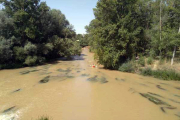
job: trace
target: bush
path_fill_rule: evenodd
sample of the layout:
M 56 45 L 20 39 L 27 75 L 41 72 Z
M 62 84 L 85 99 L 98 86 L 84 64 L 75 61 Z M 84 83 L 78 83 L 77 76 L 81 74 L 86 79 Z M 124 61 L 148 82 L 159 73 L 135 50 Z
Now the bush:
M 150 56 L 147 60 L 147 64 L 149 65 L 153 64 L 153 58 L 151 57 Z
M 32 44 L 33 43 L 27 42 L 29 43 L 25 45 L 24 49 L 28 55 L 35 55 L 37 53 L 37 49 L 36 45 Z
M 15 58 L 18 62 L 22 62 L 21 63 L 25 61 L 26 57 L 26 52 L 23 47 L 14 47 L 13 52 L 14 50 Z
M 153 74 L 152 73 L 152 69 L 150 68 L 144 68 L 146 69 L 141 69 L 140 71 L 142 75 L 147 76 L 152 76 Z
M 135 72 L 135 66 L 132 62 L 128 62 L 123 64 L 119 67 L 119 71 L 123 72 L 127 72 L 131 73 Z
M 165 59 L 161 58 L 160 57 L 159 64 L 162 65 L 165 63 Z
M 180 73 L 178 73 L 174 70 L 170 70 L 172 69 L 168 70 L 164 69 L 166 70 L 153 70 L 150 68 L 146 68 L 141 70 L 141 74 L 145 76 L 155 76 L 153 77 L 165 80 L 171 80 L 180 81 Z
M 28 56 L 26 59 L 24 64 L 28 66 L 32 66 L 37 64 L 37 56 Z
M 6 62 L 11 60 L 13 55 L 13 53 L 11 49 L 11 44 L 10 40 L 8 40 L 2 37 L 0 37 L 0 63 L 3 64 L 1 63 L 6 63 Z
M 138 64 L 142 66 L 145 66 L 145 61 L 144 57 L 140 57 L 139 61 L 138 59 Z

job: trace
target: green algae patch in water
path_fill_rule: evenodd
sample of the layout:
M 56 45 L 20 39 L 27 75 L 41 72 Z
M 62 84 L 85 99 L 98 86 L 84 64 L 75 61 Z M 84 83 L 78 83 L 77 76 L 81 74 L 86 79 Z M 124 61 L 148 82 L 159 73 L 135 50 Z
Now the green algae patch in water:
M 83 74 L 80 76 L 84 77 L 88 77 L 90 75 L 88 74 Z
M 2 113 L 6 113 L 10 112 L 16 108 L 16 106 L 12 106 L 14 107 L 11 107 L 3 111 Z
M 48 76 L 39 81 L 40 84 L 41 82 L 41 84 L 49 82 L 50 78 L 50 76 Z
M 103 85 L 104 83 L 108 83 L 107 79 L 104 77 L 103 76 L 100 80 L 100 81 Z
M 175 107 L 170 106 L 166 107 L 162 107 L 160 108 L 163 113 L 166 113 L 165 109 L 171 109 L 169 110 L 178 109 Z
M 66 76 L 66 78 L 76 78 L 73 76 Z
M 39 120 L 50 120 L 49 117 L 44 117 L 43 115 L 43 117 L 36 119 Z
M 18 89 L 12 92 L 13 93 L 20 92 L 22 89 Z
M 175 87 L 175 89 L 180 90 L 180 87 Z
M 179 119 L 180 118 L 180 114 L 175 114 L 175 117 L 176 115 Z
M 93 82 L 97 82 L 98 81 L 97 76 L 98 78 L 97 74 L 96 76 L 89 78 L 86 80 Z
M 125 82 L 125 79 L 114 78 L 116 79 L 114 80 Z
M 156 86 L 156 87 L 162 90 L 167 91 L 167 90 L 163 88 L 159 85 Z
M 106 83 L 108 83 L 107 79 L 105 77 L 99 78 L 98 78 L 97 74 L 96 76 L 89 78 L 86 80 L 93 82 L 99 82 L 103 84 Z
M 27 70 L 20 72 L 21 75 L 25 75 L 30 73 L 40 71 L 38 70 L 35 69 L 31 70 Z
M 173 95 L 176 97 L 180 98 L 180 95 Z
M 150 94 L 158 97 L 165 98 L 160 95 L 155 93 L 148 92 Z
M 142 93 L 140 93 L 140 95 L 146 98 L 150 101 L 156 104 L 157 105 L 161 105 L 172 106 L 167 103 L 155 97 L 148 94 Z
M 172 99 L 168 99 L 171 101 L 175 103 L 180 104 L 180 102 Z
M 64 72 L 68 73 L 72 71 L 68 68 L 68 69 L 65 70 L 61 69 L 56 70 L 60 72 Z

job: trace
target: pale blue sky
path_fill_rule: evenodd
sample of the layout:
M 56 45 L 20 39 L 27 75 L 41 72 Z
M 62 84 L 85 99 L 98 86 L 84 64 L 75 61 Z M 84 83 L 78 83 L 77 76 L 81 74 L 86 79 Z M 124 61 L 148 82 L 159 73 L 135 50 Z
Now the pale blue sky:
M 61 10 L 63 14 L 65 14 L 66 17 L 69 21 L 74 27 L 75 29 L 77 34 L 79 33 L 83 34 L 87 32 L 86 31 L 84 27 L 89 24 L 92 19 L 94 19 L 93 8 L 95 8 L 98 0 L 43 0 L 41 1 L 46 1 L 47 5 L 53 9 L 57 9 Z

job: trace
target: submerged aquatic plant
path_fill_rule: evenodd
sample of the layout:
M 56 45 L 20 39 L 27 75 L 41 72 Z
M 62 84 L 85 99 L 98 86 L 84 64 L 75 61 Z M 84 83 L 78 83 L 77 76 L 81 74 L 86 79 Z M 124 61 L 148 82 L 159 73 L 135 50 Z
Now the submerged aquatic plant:
M 36 120 L 50 120 L 49 117 L 42 117 L 38 119 Z
M 88 81 L 97 82 L 98 81 L 97 77 L 99 77 L 97 75 L 93 77 L 87 79 Z
M 114 78 L 116 79 L 114 80 L 121 81 L 125 82 L 125 79 Z
M 3 111 L 3 113 L 7 113 L 12 111 L 12 109 L 13 111 L 16 106 L 12 106 L 14 107 L 11 107 Z
M 172 106 L 167 103 L 155 97 L 148 94 L 142 93 L 139 94 L 146 98 L 150 101 L 158 105 L 161 105 Z
M 107 79 L 104 77 L 103 76 L 100 80 L 101 83 L 108 83 Z
M 96 76 L 89 78 L 86 80 L 93 82 L 97 82 L 104 83 L 108 83 L 107 79 L 105 77 L 99 78 L 98 78 L 97 74 Z
M 13 93 L 21 91 L 21 89 L 16 89 L 18 90 L 13 91 Z
M 85 77 L 90 75 L 88 74 L 82 74 L 81 76 Z
M 67 73 L 72 71 L 69 69 L 69 68 L 65 70 L 61 69 L 56 70 L 58 71 L 61 72 L 67 72 Z
M 45 83 L 49 82 L 50 78 L 50 76 L 48 76 L 39 81 L 39 83 Z
M 20 72 L 22 75 L 28 74 L 32 72 L 36 72 L 40 70 L 32 69 L 34 70 L 27 70 Z

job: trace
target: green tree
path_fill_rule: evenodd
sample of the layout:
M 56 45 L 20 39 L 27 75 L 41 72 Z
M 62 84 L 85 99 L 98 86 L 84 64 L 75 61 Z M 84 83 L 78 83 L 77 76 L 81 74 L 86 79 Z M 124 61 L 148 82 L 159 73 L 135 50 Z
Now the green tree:
M 119 65 L 126 61 L 127 60 L 132 58 L 139 52 L 143 50 L 146 45 L 142 45 L 148 41 L 146 40 L 145 42 L 144 35 L 145 37 L 144 27 L 148 27 L 150 23 L 149 18 L 145 16 L 147 14 L 143 14 L 143 8 L 146 8 L 142 6 L 138 0 L 125 1 L 117 0 L 99 0 L 97 4 L 97 6 L 94 10 L 95 18 L 90 24 L 87 28 L 86 26 L 87 31 L 90 35 L 88 36 L 92 36 L 90 41 L 92 41 L 90 43 L 93 47 L 95 50 L 95 56 L 100 64 L 102 64 L 107 68 L 109 68 L 118 69 Z M 143 17 L 148 18 L 143 21 L 142 22 Z

